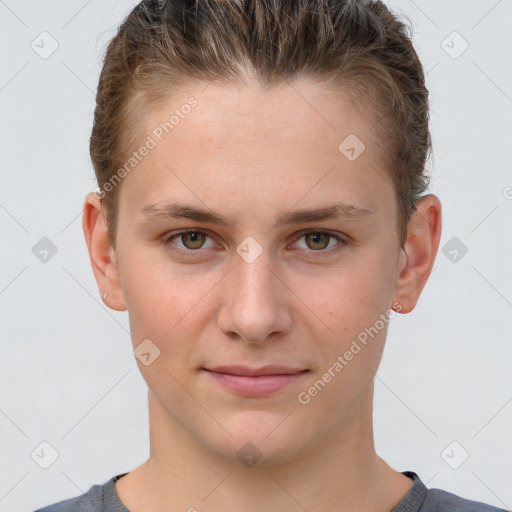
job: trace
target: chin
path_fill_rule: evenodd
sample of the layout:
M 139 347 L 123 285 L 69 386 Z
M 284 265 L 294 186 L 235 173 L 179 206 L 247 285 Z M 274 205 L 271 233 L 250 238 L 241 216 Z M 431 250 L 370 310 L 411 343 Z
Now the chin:
M 306 431 L 290 419 L 286 417 L 288 413 L 274 414 L 263 411 L 237 412 L 236 417 L 222 422 L 226 429 L 232 436 L 225 435 L 219 444 L 211 445 L 211 449 L 227 460 L 237 465 L 249 468 L 256 467 L 268 467 L 282 465 L 292 462 L 301 456 L 307 448 L 307 441 L 311 441 L 311 437 L 306 435 Z

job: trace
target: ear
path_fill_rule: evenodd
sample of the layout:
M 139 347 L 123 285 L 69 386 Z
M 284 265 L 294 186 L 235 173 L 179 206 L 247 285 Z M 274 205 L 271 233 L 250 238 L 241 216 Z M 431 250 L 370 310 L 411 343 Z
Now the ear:
M 432 194 L 428 194 L 419 200 L 416 211 L 409 221 L 407 238 L 401 250 L 394 299 L 400 306 L 395 309 L 401 313 L 408 313 L 413 310 L 430 275 L 437 254 L 441 233 L 441 204 L 438 198 Z
M 83 229 L 89 254 L 93 272 L 98 285 L 101 296 L 106 305 L 115 310 L 121 311 L 126 309 L 126 304 L 123 293 L 116 259 L 116 255 L 110 241 L 110 235 L 104 220 L 104 207 L 101 201 L 93 191 L 86 196 L 84 204 L 82 221 Z

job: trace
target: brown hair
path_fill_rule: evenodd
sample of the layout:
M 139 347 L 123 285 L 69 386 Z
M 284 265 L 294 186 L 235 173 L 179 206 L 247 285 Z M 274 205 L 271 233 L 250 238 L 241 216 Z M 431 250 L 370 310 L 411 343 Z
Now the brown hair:
M 428 92 L 425 86 L 423 70 L 408 33 L 408 26 L 395 17 L 381 1 L 361 0 L 145 0 L 136 6 L 123 22 L 107 48 L 99 81 L 90 146 L 90 153 L 106 213 L 106 219 L 114 245 L 117 214 L 117 200 L 120 186 L 104 187 L 126 160 L 129 150 L 141 136 L 137 123 L 148 107 L 169 96 L 179 87 L 195 81 L 215 80 L 243 84 L 245 73 L 249 70 L 263 87 L 271 87 L 290 79 L 307 76 L 328 84 L 331 89 L 351 99 L 374 123 L 377 143 L 381 149 L 387 175 L 396 197 L 398 239 L 402 247 L 405 241 L 408 223 L 422 194 L 430 184 L 424 168 L 431 149 L 429 127 Z

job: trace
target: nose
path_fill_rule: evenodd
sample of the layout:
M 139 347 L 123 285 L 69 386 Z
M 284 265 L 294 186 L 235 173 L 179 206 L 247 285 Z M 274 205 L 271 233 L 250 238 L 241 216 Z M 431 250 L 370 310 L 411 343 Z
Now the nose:
M 286 334 L 291 329 L 292 317 L 290 310 L 290 301 L 293 295 L 284 282 L 283 276 L 279 276 L 279 271 L 273 268 L 265 251 L 254 261 L 249 263 L 242 258 L 237 256 L 234 262 L 234 266 L 223 281 L 222 286 L 222 303 L 218 318 L 219 328 L 228 336 L 233 339 L 237 339 L 250 343 L 262 343 L 271 337 L 275 339 Z

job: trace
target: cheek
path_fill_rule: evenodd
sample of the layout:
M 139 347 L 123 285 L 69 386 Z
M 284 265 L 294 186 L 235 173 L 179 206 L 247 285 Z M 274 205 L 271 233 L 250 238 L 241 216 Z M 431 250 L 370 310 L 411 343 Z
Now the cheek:
M 376 252 L 368 250 L 364 255 L 360 254 L 355 264 L 339 269 L 331 275 L 316 282 L 308 281 L 309 287 L 305 288 L 297 288 L 307 307 L 303 312 L 311 318 L 310 327 L 315 322 L 326 334 L 320 337 L 317 328 L 310 333 L 312 339 L 316 339 L 319 362 L 318 371 L 322 374 L 330 369 L 336 375 L 329 387 L 339 400 L 350 400 L 345 390 L 365 387 L 378 367 L 383 351 L 389 318 L 390 298 L 392 291 L 389 280 L 384 277 L 390 273 L 384 260 Z M 314 311 L 319 319 L 311 314 L 308 310 Z M 343 360 L 335 365 L 339 355 Z M 328 397 L 330 393 L 325 393 L 324 400 Z M 301 286 L 297 280 L 296 287 Z M 325 376 L 329 381 L 330 375 Z
M 152 259 L 150 264 L 145 264 L 142 258 L 131 257 L 125 261 L 124 276 L 128 298 L 127 302 L 132 343 L 140 372 L 147 384 L 159 397 L 173 409 L 186 406 L 186 397 L 180 384 L 186 382 L 185 373 L 197 365 L 198 357 L 193 354 L 197 348 L 195 343 L 200 337 L 210 316 L 207 310 L 207 302 L 205 298 L 216 281 L 211 277 L 199 276 L 197 272 L 194 277 L 187 273 L 170 270 L 170 265 L 162 266 Z M 152 360 L 148 366 L 137 354 L 139 345 L 149 347 Z
M 133 341 L 135 345 L 142 339 L 147 338 L 154 339 L 156 344 L 162 346 L 162 350 L 168 350 L 169 342 L 175 334 L 191 328 L 195 328 L 202 323 L 201 317 L 208 317 L 205 311 L 206 297 L 219 278 L 209 273 L 193 272 L 189 269 L 184 268 L 154 259 L 154 254 L 144 259 L 142 251 L 139 256 L 134 249 L 131 255 L 124 260 L 122 270 L 123 286 L 126 291 L 127 304 Z M 196 321 L 191 323 L 192 318 Z
M 369 324 L 373 324 L 381 313 L 385 313 L 390 306 L 389 299 L 392 293 L 391 280 L 386 278 L 389 273 L 389 269 L 379 257 L 374 255 L 369 254 L 357 256 L 357 263 L 335 270 L 329 274 L 318 279 L 298 280 L 295 284 L 295 289 L 300 290 L 299 295 L 307 306 L 319 316 L 331 330 L 331 334 L 353 334 L 355 330 L 362 328 Z
M 173 339 L 197 339 L 222 301 L 221 293 L 226 282 L 222 282 L 223 271 L 216 271 L 200 265 L 178 265 L 169 261 L 163 253 L 155 257 L 155 248 L 137 247 L 135 243 L 126 253 L 120 269 L 127 302 L 134 347 L 145 338 L 153 340 L 162 350 L 176 352 L 183 343 L 169 343 Z M 390 307 L 389 298 L 390 294 L 389 263 L 381 247 L 367 245 L 359 247 L 352 255 L 348 255 L 342 266 L 321 271 L 319 266 L 314 273 L 301 271 L 297 268 L 289 272 L 285 280 L 291 291 L 286 306 L 295 319 L 296 328 L 308 330 L 313 338 L 321 334 L 332 341 L 327 345 L 340 350 L 340 343 L 345 344 L 365 328 L 370 326 Z

